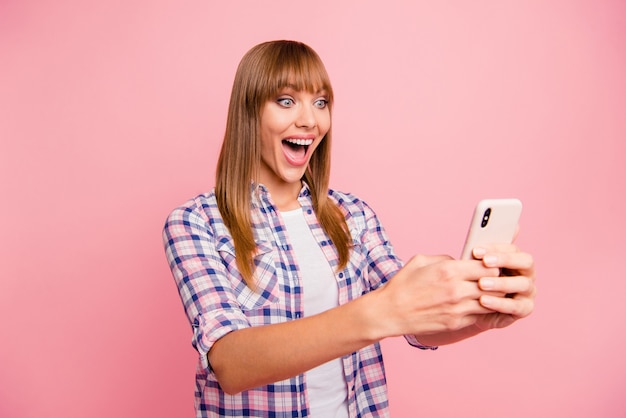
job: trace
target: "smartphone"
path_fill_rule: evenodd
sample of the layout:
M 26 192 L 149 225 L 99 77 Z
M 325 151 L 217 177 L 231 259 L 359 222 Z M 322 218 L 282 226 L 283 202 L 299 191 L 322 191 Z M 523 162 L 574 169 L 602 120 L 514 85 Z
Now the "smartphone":
M 472 259 L 472 251 L 475 247 L 486 244 L 509 243 L 513 241 L 522 211 L 522 202 L 518 199 L 486 199 L 480 201 L 476 206 L 469 228 L 463 249 L 461 255 L 461 259 Z

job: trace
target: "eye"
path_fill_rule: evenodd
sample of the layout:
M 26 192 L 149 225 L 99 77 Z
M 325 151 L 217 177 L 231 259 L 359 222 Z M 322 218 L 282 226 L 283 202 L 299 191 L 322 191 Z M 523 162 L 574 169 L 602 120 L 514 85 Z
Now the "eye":
M 322 109 L 326 108 L 328 104 L 328 100 L 324 99 L 319 99 L 315 101 L 314 104 L 317 108 Z
M 290 107 L 294 105 L 294 100 L 290 98 L 286 97 L 281 97 L 283 98 L 278 98 L 277 101 L 278 104 L 284 107 Z

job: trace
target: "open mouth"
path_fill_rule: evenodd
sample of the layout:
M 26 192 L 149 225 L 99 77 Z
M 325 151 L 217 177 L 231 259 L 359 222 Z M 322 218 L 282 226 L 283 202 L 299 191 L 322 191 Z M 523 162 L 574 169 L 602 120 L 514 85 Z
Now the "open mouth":
M 300 162 L 305 160 L 309 146 L 313 143 L 313 139 L 302 139 L 288 138 L 284 140 L 283 139 L 282 143 L 285 154 L 291 161 L 296 162 Z

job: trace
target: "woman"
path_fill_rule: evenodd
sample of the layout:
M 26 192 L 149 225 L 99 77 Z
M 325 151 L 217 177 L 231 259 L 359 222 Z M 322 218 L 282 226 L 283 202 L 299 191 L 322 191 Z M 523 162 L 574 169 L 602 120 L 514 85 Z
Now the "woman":
M 533 258 L 509 244 L 475 249 L 473 261 L 459 261 L 443 256 L 415 256 L 405 266 L 396 255 L 373 209 L 354 196 L 329 189 L 332 87 L 321 60 L 311 48 L 297 41 L 272 41 L 255 46 L 243 58 L 236 73 L 214 189 L 191 200 L 171 213 L 164 228 L 165 251 L 194 333 L 193 344 L 200 354 L 195 397 L 197 416 L 258 416 L 369 417 L 388 416 L 386 385 L 379 340 L 402 335 L 413 345 L 425 349 L 459 341 L 490 329 L 507 326 L 532 312 L 535 292 Z M 509 277 L 498 277 L 502 267 L 515 273 Z

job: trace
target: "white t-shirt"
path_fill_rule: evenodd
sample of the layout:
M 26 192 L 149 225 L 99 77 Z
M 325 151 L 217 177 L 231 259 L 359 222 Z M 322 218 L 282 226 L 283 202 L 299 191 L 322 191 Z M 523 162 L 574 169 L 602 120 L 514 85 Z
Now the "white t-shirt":
M 303 289 L 304 316 L 311 316 L 338 306 L 338 292 L 337 283 L 332 269 L 307 224 L 302 209 L 300 208 L 292 211 L 281 212 L 282 217 L 300 269 Z M 321 365 L 305 373 L 308 394 L 311 413 L 312 418 L 348 418 L 347 388 L 341 357 Z

